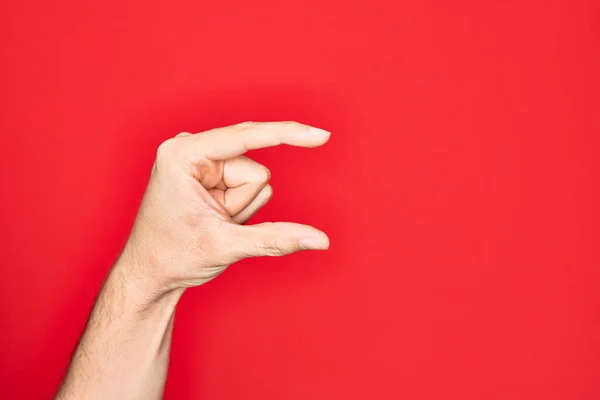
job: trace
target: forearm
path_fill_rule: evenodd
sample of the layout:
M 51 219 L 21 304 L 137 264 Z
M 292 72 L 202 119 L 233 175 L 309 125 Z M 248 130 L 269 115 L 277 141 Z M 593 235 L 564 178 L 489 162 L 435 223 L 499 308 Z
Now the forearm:
M 107 279 L 90 317 L 87 328 L 75 353 L 68 373 L 57 396 L 57 400 L 83 399 L 160 399 L 163 393 L 169 359 L 170 345 L 176 304 L 183 293 L 182 289 L 172 290 L 163 294 L 152 288 L 151 282 L 135 277 L 126 261 L 120 260 L 111 272 Z

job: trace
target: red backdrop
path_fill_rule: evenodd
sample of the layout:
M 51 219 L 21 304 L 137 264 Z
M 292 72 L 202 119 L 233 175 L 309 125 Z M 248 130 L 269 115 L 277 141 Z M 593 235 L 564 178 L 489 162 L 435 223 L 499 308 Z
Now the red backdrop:
M 310 223 L 330 233 L 331 251 L 242 262 L 208 285 L 188 291 L 178 309 L 166 399 L 600 399 L 600 259 L 598 255 L 599 193 L 596 159 L 599 149 L 600 6 L 595 1 L 375 1 L 356 3 L 330 0 L 282 1 L 75 1 L 7 0 L 0 5 L 1 63 L 0 111 L 2 200 L 1 214 L 0 397 L 14 399 L 48 399 L 56 389 L 104 277 L 126 239 L 148 176 L 157 144 L 180 131 L 199 131 L 246 120 L 297 120 L 332 130 L 331 142 L 316 150 L 285 148 L 263 150 L 250 154 L 273 170 L 274 199 L 253 221 L 288 220 Z

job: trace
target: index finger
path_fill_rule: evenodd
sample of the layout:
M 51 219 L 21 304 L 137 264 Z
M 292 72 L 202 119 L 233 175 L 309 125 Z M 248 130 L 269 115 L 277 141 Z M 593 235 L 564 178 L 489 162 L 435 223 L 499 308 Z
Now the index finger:
M 313 148 L 322 145 L 328 141 L 330 135 L 328 131 L 291 121 L 283 122 L 247 122 L 227 127 L 207 131 L 203 133 L 192 135 L 188 137 L 196 142 L 195 148 L 200 149 L 203 155 L 212 160 L 223 160 L 241 155 L 250 150 L 276 146 L 283 144 L 294 146 Z

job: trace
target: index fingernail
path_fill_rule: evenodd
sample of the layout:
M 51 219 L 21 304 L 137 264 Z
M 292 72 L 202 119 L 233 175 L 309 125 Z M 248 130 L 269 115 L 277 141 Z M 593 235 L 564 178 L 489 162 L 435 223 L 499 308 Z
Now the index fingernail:
M 325 130 L 313 127 L 311 127 L 309 131 L 309 134 L 314 137 L 317 138 L 325 138 L 329 136 L 330 134 L 331 133 Z

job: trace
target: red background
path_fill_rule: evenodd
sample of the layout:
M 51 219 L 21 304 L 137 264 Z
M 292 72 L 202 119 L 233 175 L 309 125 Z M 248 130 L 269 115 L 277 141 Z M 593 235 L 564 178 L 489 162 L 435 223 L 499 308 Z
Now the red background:
M 0 397 L 14 399 L 50 399 L 58 384 L 105 275 L 126 240 L 159 142 L 181 131 L 200 131 L 245 120 L 297 120 L 332 130 L 331 142 L 319 149 L 272 148 L 250 154 L 273 170 L 274 199 L 254 220 L 290 220 L 313 224 L 331 235 L 331 251 L 242 262 L 206 286 L 188 291 L 178 309 L 166 399 L 600 399 L 600 259 L 598 255 L 599 192 L 596 160 L 600 122 L 600 7 L 592 1 L 373 1 L 365 2 L 317 1 L 74 1 L 8 0 L 0 5 L 1 63 L 0 109 L 2 202 L 1 212 Z

